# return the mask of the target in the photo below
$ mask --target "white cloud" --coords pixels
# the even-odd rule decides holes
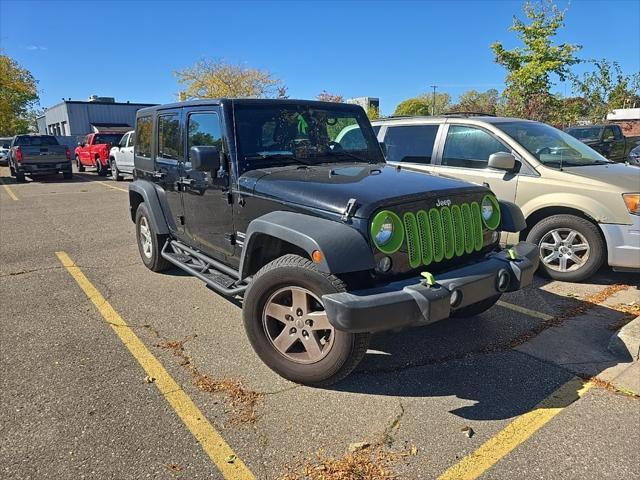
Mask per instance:
[[[32,51],[45,51],[49,49],[45,46],[37,45],[29,45],[25,47],[27,48],[25,49]]]

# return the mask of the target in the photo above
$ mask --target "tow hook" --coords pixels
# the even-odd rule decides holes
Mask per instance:
[[[509,248],[507,251],[507,255],[509,260],[511,261],[515,261],[519,259],[518,258],[516,252],[514,248]]]
[[[433,287],[437,285],[434,275],[429,272],[421,272],[421,276],[425,278],[424,279],[422,283],[426,286]]]

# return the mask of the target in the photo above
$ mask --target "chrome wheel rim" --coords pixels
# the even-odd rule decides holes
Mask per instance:
[[[140,241],[141,249],[143,253],[149,260],[152,256],[152,248],[151,233],[146,217],[142,216],[140,220],[139,233],[140,231]]]
[[[262,317],[263,328],[269,341],[278,352],[286,358],[296,363],[305,364],[315,363],[326,357],[333,345],[335,332],[329,321],[321,301],[315,294],[305,288],[290,286],[278,290],[270,296],[265,304]]]
[[[568,228],[558,228],[550,231],[543,236],[539,244],[540,258],[545,266],[555,271],[562,272],[569,272],[577,270],[585,265],[589,258],[590,252],[590,247],[585,237],[578,231]]]
[[[113,180],[117,180],[118,175],[118,171],[114,160],[110,164],[111,171]]]

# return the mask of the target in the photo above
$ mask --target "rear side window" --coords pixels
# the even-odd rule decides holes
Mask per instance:
[[[191,147],[196,146],[215,146],[222,151],[222,138],[219,118],[217,113],[212,112],[190,114],[188,122],[188,140],[189,156]]]
[[[501,152],[510,152],[511,150],[484,130],[474,127],[451,125],[448,131],[443,154],[442,165],[469,168],[487,168],[489,156],[494,153]]]
[[[158,156],[166,159],[181,160],[182,156],[180,141],[180,121],[178,115],[163,115],[158,118]]]
[[[398,126],[389,126],[386,132],[384,143],[387,149],[387,160],[397,162],[408,162],[426,164],[431,164],[435,140],[440,125],[400,125]]]
[[[151,156],[152,123],[152,117],[148,116],[137,118],[136,132],[135,135],[137,139],[137,143],[135,145],[135,151],[136,155],[150,158]]]
[[[14,145],[19,146],[46,146],[59,145],[57,139],[53,136],[17,136]]]

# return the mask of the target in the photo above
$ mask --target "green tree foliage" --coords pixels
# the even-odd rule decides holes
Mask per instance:
[[[185,86],[178,94],[178,99],[183,100],[202,98],[240,97],[269,98],[286,95],[286,89],[280,80],[274,77],[271,72],[235,64],[230,64],[222,60],[212,60],[205,59],[198,61],[195,65],[174,72],[179,84]]]
[[[29,111],[38,104],[39,98],[37,88],[37,82],[29,71],[18,64],[15,60],[4,54],[0,54],[0,136],[10,136],[28,132],[32,121]]]
[[[393,114],[395,116],[427,116],[431,115],[433,103],[433,96],[428,94],[424,94],[419,96],[405,100],[397,106]],[[451,106],[451,98],[449,94],[445,93],[436,93],[435,100],[435,115],[441,114],[449,110]]]
[[[497,113],[500,97],[498,90],[494,89],[490,89],[485,92],[479,92],[475,90],[470,90],[461,94],[457,104],[451,107],[451,111],[458,112],[466,112],[483,113],[495,115]]]
[[[600,122],[606,119],[607,114],[613,110],[640,104],[640,71],[630,75],[624,74],[618,62],[602,59],[591,61],[594,70],[584,73],[582,77],[572,76],[574,91],[582,96],[586,103],[585,117],[593,122]]]
[[[527,2],[524,6],[524,12],[529,22],[514,17],[513,24],[510,28],[523,43],[522,47],[506,50],[500,41],[491,45],[497,63],[507,69],[506,88],[503,94],[506,98],[506,114],[544,121],[549,119],[558,103],[556,98],[550,93],[553,75],[563,82],[568,76],[570,67],[580,61],[574,54],[582,47],[577,45],[565,43],[555,45],[554,39],[559,29],[564,26],[565,11],[558,9],[552,0],[541,0],[535,3]]]
[[[368,118],[372,121],[381,118],[380,112],[378,107],[374,105],[369,105],[366,112]]]

